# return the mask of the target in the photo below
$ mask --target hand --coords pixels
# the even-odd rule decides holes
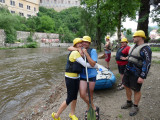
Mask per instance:
[[[138,83],[142,84],[144,81],[144,79],[143,79],[140,77],[139,76],[137,83]]]
[[[81,56],[83,56],[84,55],[82,49],[80,48],[78,48],[78,50]]]
[[[87,50],[88,49],[83,48],[82,50],[85,55],[88,53]]]
[[[127,60],[127,57],[120,57],[121,60]]]

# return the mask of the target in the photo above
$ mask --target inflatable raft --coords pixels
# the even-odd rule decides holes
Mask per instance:
[[[97,70],[98,74],[96,78],[95,90],[103,89],[110,88],[111,88],[116,81],[116,79],[113,73],[109,70],[103,66],[99,64],[98,63],[98,68],[100,69]]]

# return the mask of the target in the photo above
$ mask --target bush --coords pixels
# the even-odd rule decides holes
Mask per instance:
[[[27,46],[25,47],[30,48],[37,48],[38,47],[38,43],[36,42],[31,42],[25,45]]]
[[[27,42],[33,42],[32,36],[31,35],[27,37]]]

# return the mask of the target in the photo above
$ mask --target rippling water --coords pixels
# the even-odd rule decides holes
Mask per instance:
[[[64,75],[67,53],[66,48],[60,48],[56,47],[58,48],[45,48],[23,49],[16,49],[4,50],[0,50],[0,115],[0,119],[4,120],[8,120],[18,113],[18,111],[22,109],[31,99],[38,95],[42,94],[47,90],[54,86],[55,81],[60,81],[58,77]]]

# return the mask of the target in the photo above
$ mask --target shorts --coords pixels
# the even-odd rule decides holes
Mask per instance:
[[[111,55],[111,50],[107,50],[109,51],[105,50],[105,61],[108,62],[110,61]]]
[[[142,85],[143,84],[137,83],[139,76],[134,75],[134,74],[129,71],[125,71],[123,78],[122,82],[123,80],[123,85],[129,88],[130,88],[135,91],[138,92],[141,90]]]
[[[120,74],[124,74],[124,73],[126,66],[127,65],[118,65],[118,69]]]
[[[93,78],[88,78],[89,82],[96,82],[96,77],[91,77]],[[87,81],[87,79],[85,78],[80,78],[80,80]]]

